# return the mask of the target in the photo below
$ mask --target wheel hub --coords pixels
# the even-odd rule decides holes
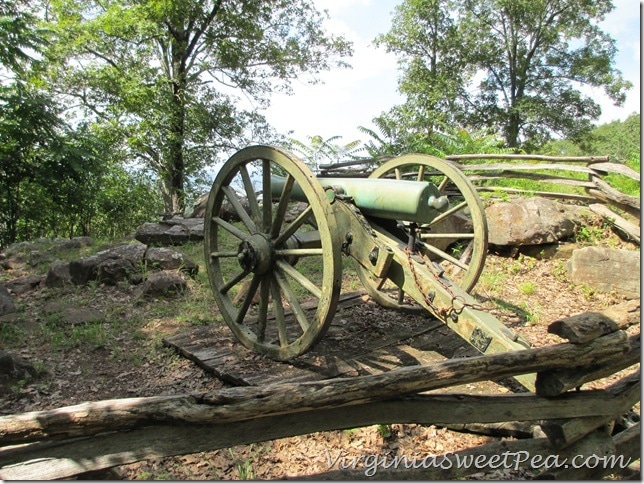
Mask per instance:
[[[239,244],[237,257],[241,268],[248,272],[252,272],[256,274],[263,274],[269,271],[274,260],[274,253],[272,245],[262,234],[255,234]]]

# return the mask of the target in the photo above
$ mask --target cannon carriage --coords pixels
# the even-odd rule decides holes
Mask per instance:
[[[306,352],[322,338],[333,320],[341,291],[343,264],[351,261],[366,292],[378,303],[388,308],[406,311],[428,311],[482,353],[496,353],[529,348],[528,343],[486,311],[468,292],[474,287],[483,269],[487,248],[487,226],[482,203],[468,179],[450,162],[426,155],[404,155],[387,161],[365,178],[339,177],[316,177],[302,161],[288,151],[268,146],[251,146],[236,153],[223,165],[214,182],[209,196],[205,218],[205,253],[209,278],[217,305],[224,319],[239,341],[249,349],[280,361],[288,361]],[[226,203],[233,207],[240,221],[236,223],[221,217],[222,206]],[[299,202],[300,210],[296,215],[289,212],[292,202]],[[249,208],[243,205],[238,191],[244,192]]]

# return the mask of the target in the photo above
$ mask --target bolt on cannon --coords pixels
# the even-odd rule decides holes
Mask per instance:
[[[344,260],[351,261],[367,293],[384,307],[406,311],[427,310],[483,354],[527,349],[529,344],[490,314],[468,293],[475,285],[482,271],[487,251],[487,224],[482,204],[471,182],[451,163],[429,155],[404,155],[387,161],[366,178],[317,178],[304,163],[288,151],[270,146],[251,146],[236,153],[223,165],[211,187],[205,217],[205,252],[209,278],[217,305],[224,319],[239,341],[248,348],[276,360],[287,361],[305,353],[322,338],[333,320],[340,294]],[[223,203],[230,204],[239,219],[237,223],[221,218]],[[299,211],[293,215],[289,208],[295,203],[299,204]],[[533,376],[523,383],[532,386]],[[247,199],[248,210],[241,201]]]

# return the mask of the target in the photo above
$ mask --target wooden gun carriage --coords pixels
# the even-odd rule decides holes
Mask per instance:
[[[210,283],[223,318],[241,343],[248,348],[276,360],[287,361],[304,353],[320,340],[333,321],[340,294],[344,260],[352,260],[359,279],[369,295],[384,307],[409,311],[427,310],[483,354],[527,349],[530,344],[489,314],[469,293],[482,272],[487,250],[487,225],[482,203],[468,179],[450,162],[428,155],[404,155],[387,161],[365,178],[338,177],[316,178],[310,169],[294,155],[284,150],[268,146],[251,146],[236,153],[223,165],[216,178],[209,196],[205,218],[205,252]],[[231,206],[239,221],[235,222],[221,217],[223,204]],[[291,214],[292,204],[298,204],[298,213]]]

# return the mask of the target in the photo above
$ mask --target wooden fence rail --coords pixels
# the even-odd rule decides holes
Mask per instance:
[[[152,458],[200,452],[314,432],[381,424],[404,423],[435,424],[483,424],[493,422],[529,421],[540,425],[541,436],[462,450],[461,455],[490,455],[512,448],[535,454],[569,456],[601,452],[606,456],[639,457],[639,427],[611,436],[605,427],[632,408],[640,400],[641,384],[637,371],[602,389],[567,392],[572,380],[578,385],[605,376],[604,368],[618,372],[639,362],[639,333],[628,336],[624,329],[634,320],[609,321],[605,315],[589,314],[552,323],[549,330],[570,340],[566,343],[516,352],[447,360],[425,365],[401,368],[383,374],[300,383],[283,383],[252,387],[229,388],[207,393],[121,399],[85,403],[69,407],[0,417],[0,479],[44,479],[63,478]],[[458,385],[536,372],[536,391],[511,395],[419,394]],[[450,472],[444,469],[389,469],[378,478],[457,478],[482,470],[454,466]],[[332,470],[315,478],[366,478],[364,470]],[[596,477],[612,471],[612,467],[594,468],[577,469],[575,477]],[[562,468],[548,471],[558,477],[569,477]],[[559,386],[551,384],[543,385],[544,381],[564,382]],[[457,453],[443,457],[453,460]]]

